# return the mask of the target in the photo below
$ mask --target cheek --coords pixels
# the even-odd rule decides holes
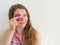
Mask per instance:
[[[28,19],[27,17],[26,20],[26,24],[28,20]]]
[[[28,20],[26,18],[25,23],[26,25]]]

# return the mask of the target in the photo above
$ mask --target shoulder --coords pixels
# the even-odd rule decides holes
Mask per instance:
[[[7,30],[3,33],[2,40],[1,42],[4,41],[4,40],[6,36],[7,34],[8,36],[9,30]]]
[[[6,34],[10,32],[10,30],[8,29],[3,33]]]
[[[8,29],[4,32],[3,37],[5,37],[10,34],[12,34],[12,30]]]
[[[37,40],[37,41],[36,45],[41,45],[41,38],[40,34],[35,28],[31,28],[31,32],[32,30],[33,32],[34,33]]]
[[[15,32],[15,30],[7,29],[4,33],[4,34],[8,34],[14,32]]]
[[[36,35],[37,31],[35,28],[31,27],[30,30],[34,33],[35,33]]]
[[[3,38],[11,31],[8,29],[4,32],[3,37]]]
[[[38,42],[37,41],[38,45],[41,45],[41,37],[39,32],[37,32],[36,35]]]

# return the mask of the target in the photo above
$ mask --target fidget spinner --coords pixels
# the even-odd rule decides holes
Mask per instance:
[[[20,21],[22,17],[21,14],[17,14],[14,16],[19,18],[16,19],[16,21]]]

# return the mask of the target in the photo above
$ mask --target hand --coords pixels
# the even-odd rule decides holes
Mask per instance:
[[[16,20],[18,17],[15,17],[13,18],[9,21],[10,25],[10,29],[14,29],[15,30],[17,24],[18,24]]]

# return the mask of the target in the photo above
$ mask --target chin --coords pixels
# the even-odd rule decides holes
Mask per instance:
[[[25,24],[19,24],[16,26],[24,28],[25,26]]]
[[[24,25],[20,26],[24,28],[26,26]]]

